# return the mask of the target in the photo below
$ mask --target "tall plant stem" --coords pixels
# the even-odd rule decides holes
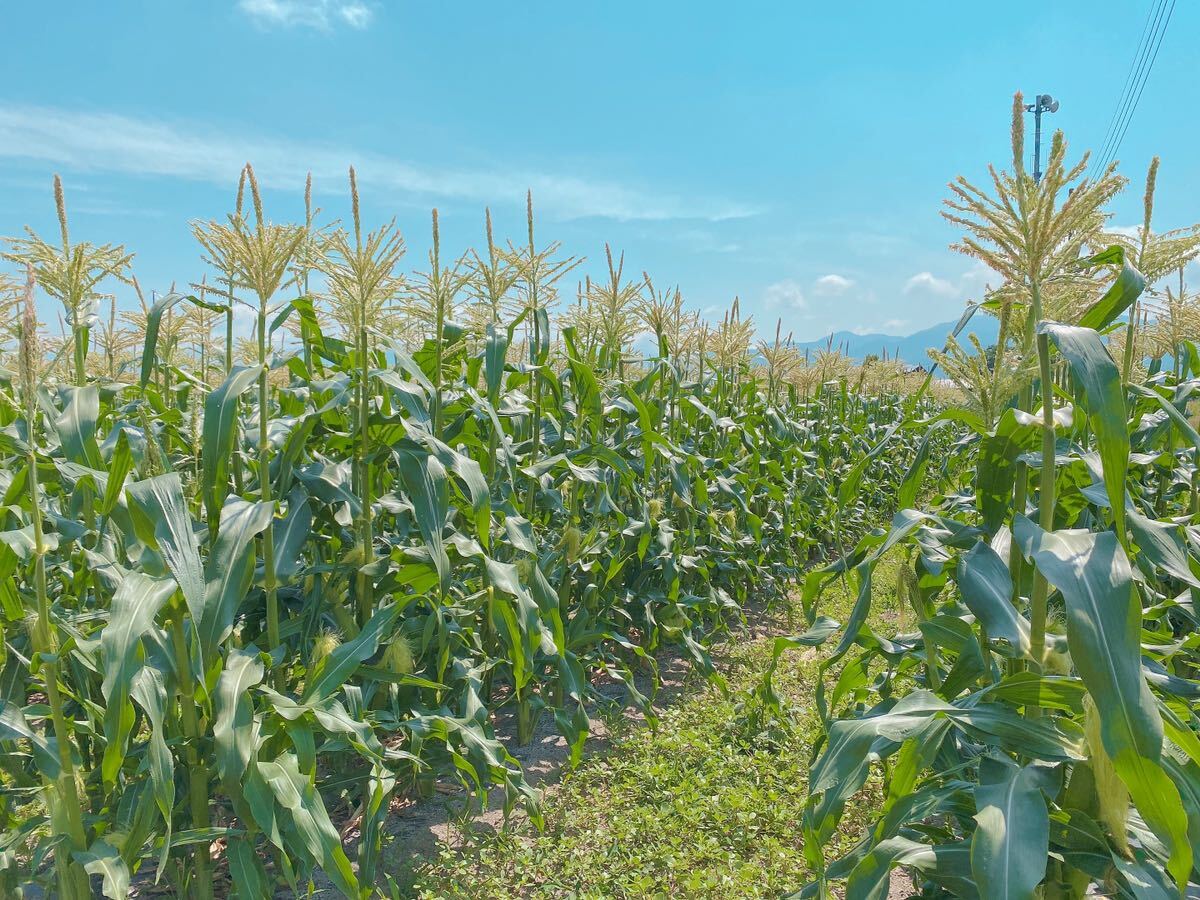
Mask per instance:
[[[229,301],[229,307],[226,311],[225,318],[225,341],[224,368],[226,377],[230,374],[232,368],[233,354],[233,312],[232,289],[231,287],[231,297]]]
[[[1014,465],[1014,487],[1013,508],[1014,514],[1024,514],[1027,509],[1029,476],[1027,463],[1019,459]],[[1020,553],[1011,554],[1010,568],[1014,589],[1013,600],[1015,604],[1019,596],[1022,582],[1024,561]],[[1026,385],[1018,394],[1017,409],[1028,412],[1032,404],[1032,388]]]
[[[1123,357],[1122,378],[1126,384],[1130,381],[1134,356],[1134,346],[1136,338],[1136,323],[1139,312],[1139,305],[1136,300],[1128,312],[1128,321],[1126,329],[1125,344]]]
[[[360,566],[357,576],[356,589],[360,627],[364,626],[371,616],[374,604],[370,576],[362,569],[370,562],[373,549],[372,496],[372,478],[369,440],[370,368],[368,335],[365,326],[359,328],[360,381],[358,403],[358,424],[359,440],[357,449],[360,477],[360,496],[362,507],[360,519]]]
[[[1040,523],[1042,529],[1049,531],[1053,529],[1055,509],[1055,437],[1053,413],[1053,389],[1049,353],[1049,337],[1044,334],[1038,334],[1037,339],[1042,396],[1042,456],[1039,501]],[[1040,572],[1036,572],[1031,601],[1031,653],[1035,669],[1040,671],[1044,654],[1047,612],[1048,583]],[[1030,715],[1040,715],[1040,707],[1031,706],[1027,708]]]
[[[530,270],[527,274],[529,297],[529,306],[532,320],[533,338],[530,348],[530,358],[533,368],[530,465],[537,465],[540,449],[542,408],[541,401],[541,381],[539,369],[541,362],[541,325],[539,315],[538,266],[534,237],[534,224],[531,191],[527,196],[527,212]],[[526,494],[526,516],[532,520],[536,502],[537,488],[535,487]]]
[[[443,419],[442,400],[442,373],[444,354],[443,342],[445,333],[446,303],[445,291],[447,286],[443,284],[440,266],[440,237],[438,212],[436,208],[432,212],[433,239],[432,264],[432,283],[435,305],[435,330],[434,341],[435,362],[433,383],[434,387],[433,408],[433,432],[435,437],[441,437]]]
[[[47,699],[51,710],[51,721],[59,757],[60,773],[54,784],[65,819],[69,844],[61,855],[56,853],[60,882],[70,897],[86,898],[91,896],[86,872],[70,858],[70,852],[86,850],[87,839],[82,820],[82,810],[76,785],[73,757],[73,736],[65,715],[63,699],[59,687],[59,673],[58,650],[50,617],[45,566],[46,547],[40,513],[40,488],[37,472],[37,461],[33,446],[32,424],[30,424],[30,449],[27,455],[29,492],[34,532],[35,580],[38,614],[34,644],[41,655]]]
[[[195,700],[195,683],[184,628],[182,607],[173,618],[171,629],[175,664],[178,668],[181,723],[186,738],[185,755],[188,764],[189,798],[192,826],[197,829],[207,829],[210,825],[208,802],[207,768],[201,761],[198,747],[201,735]],[[213,900],[210,847],[208,842],[199,842],[193,851],[194,867],[192,882],[194,896],[200,900]]]
[[[260,500],[264,503],[272,502],[272,489],[270,475],[270,447],[268,434],[269,412],[269,380],[266,337],[267,319],[267,298],[260,298],[257,327],[258,341],[258,357],[261,370],[259,376],[259,436],[258,443]],[[280,645],[280,631],[273,535],[273,525],[270,520],[262,536],[262,547],[264,567],[264,586],[266,597],[268,643],[271,650]],[[273,676],[277,689],[283,689],[283,670],[277,667]]]

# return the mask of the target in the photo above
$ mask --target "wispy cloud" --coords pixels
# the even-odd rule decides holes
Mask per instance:
[[[844,276],[835,273],[831,273],[817,278],[814,284],[814,293],[823,296],[836,296],[844,293],[854,285],[854,281]]]
[[[926,293],[944,297],[952,297],[958,294],[958,289],[952,282],[934,275],[930,272],[926,271],[917,274],[909,278],[904,285],[903,291],[906,295],[918,292]]]
[[[559,218],[599,217],[620,220],[705,220],[714,222],[756,215],[756,208],[717,200],[666,194],[603,180],[541,172],[457,169],[413,163],[390,156],[321,144],[262,136],[228,134],[202,123],[170,122],[99,112],[84,112],[55,108],[0,105],[0,157],[34,159],[77,170],[178,178],[227,186],[235,183],[244,161],[251,160],[262,184],[279,189],[300,189],[309,170],[318,188],[335,185],[341,190],[348,164],[355,164],[361,184],[383,193],[412,200],[435,199],[485,203],[520,202],[530,187],[541,212]]]
[[[808,305],[801,286],[793,279],[786,279],[781,281],[768,285],[764,292],[764,301],[767,309],[804,310]]]
[[[361,0],[238,0],[237,8],[260,27],[309,28],[324,31],[330,30],[337,25],[343,25],[360,30],[368,28],[374,16],[373,8]]]
[[[724,239],[710,230],[699,228],[677,229],[663,236],[677,243],[682,244],[693,252],[706,255],[713,254],[733,254],[742,252],[742,244],[736,241]]]

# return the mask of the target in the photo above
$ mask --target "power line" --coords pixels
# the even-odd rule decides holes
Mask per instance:
[[[1131,108],[1133,98],[1146,71],[1146,66],[1161,23],[1167,0],[1159,0],[1148,13],[1147,24],[1131,67],[1131,75],[1119,100],[1110,129],[1098,157],[1106,166],[1111,157],[1111,151],[1116,138]]]
[[[1102,173],[1115,158],[1135,112],[1152,70],[1175,7],[1176,0],[1171,0],[1168,8],[1166,0],[1161,0],[1149,32],[1149,42],[1142,47],[1135,68],[1135,72],[1130,90],[1119,105],[1115,126],[1110,133],[1099,156],[1101,162],[1096,170]]]
[[[1112,117],[1109,121],[1109,126],[1104,133],[1104,141],[1100,146],[1100,152],[1096,158],[1102,156],[1116,130],[1117,119],[1121,109],[1129,94],[1133,84],[1133,72],[1138,65],[1138,61],[1145,52],[1147,44],[1146,38],[1150,33],[1150,24],[1154,17],[1154,6],[1152,5],[1146,11],[1146,22],[1141,27],[1141,36],[1138,41],[1138,51],[1129,62],[1129,71],[1126,75],[1126,82],[1117,97],[1117,104],[1112,110]]]
[[[1139,96],[1150,73],[1151,47],[1157,46],[1165,31],[1163,13],[1166,9],[1166,0],[1160,0],[1157,9],[1153,14],[1150,30],[1150,40],[1142,46],[1132,83],[1123,99],[1113,128],[1100,153],[1100,171],[1109,166],[1116,153],[1117,137],[1128,124],[1136,106],[1134,98]]]
[[[1110,159],[1115,159],[1141,97],[1156,59],[1175,7],[1175,0],[1171,0],[1171,4],[1159,35],[1145,76],[1142,81],[1130,111],[1110,153]]]
[[[1099,161],[1108,149],[1113,136],[1117,131],[1117,123],[1121,118],[1121,113],[1133,94],[1133,87],[1135,83],[1134,74],[1145,57],[1146,49],[1150,45],[1151,25],[1154,19],[1154,6],[1152,3],[1146,11],[1146,21],[1141,30],[1141,36],[1138,41],[1138,49],[1129,62],[1129,71],[1126,75],[1126,82],[1117,97],[1116,105],[1112,110],[1112,117],[1104,133],[1104,140],[1096,157]],[[1158,0],[1158,7],[1161,11],[1165,0]]]

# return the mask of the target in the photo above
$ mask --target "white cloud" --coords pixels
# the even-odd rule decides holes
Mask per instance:
[[[881,328],[884,333],[888,333],[897,332],[905,328],[908,324],[908,320],[904,319],[893,318],[883,322]]]
[[[35,159],[78,170],[179,178],[227,186],[235,184],[243,163],[252,161],[261,184],[294,191],[303,186],[306,172],[311,170],[318,191],[335,184],[341,191],[349,164],[355,164],[360,184],[387,194],[487,203],[522,200],[529,187],[541,212],[560,218],[599,217],[625,221],[695,219],[715,222],[755,215],[757,210],[747,206],[647,191],[614,182],[551,173],[514,170],[459,169],[412,163],[394,157],[321,144],[260,136],[228,134],[202,123],[140,119],[113,113],[82,112],[49,107],[0,106],[0,157]]]
[[[823,296],[836,296],[842,294],[854,285],[854,281],[850,279],[835,273],[831,273],[820,277],[814,282],[814,293]]]
[[[958,288],[949,281],[935,276],[930,272],[926,271],[917,274],[908,279],[903,288],[904,294],[911,294],[915,292],[928,293],[944,297],[954,297],[958,292]]]
[[[366,29],[374,15],[373,9],[361,0],[238,0],[237,8],[261,27],[305,27],[323,31],[330,30],[334,25],[343,24],[358,30]]]
[[[1141,233],[1141,224],[1124,226],[1119,225],[1107,227],[1107,231],[1132,238],[1139,238]]]
[[[795,280],[786,279],[767,286],[764,292],[764,302],[768,308],[777,309],[803,310],[808,306],[801,287]]]

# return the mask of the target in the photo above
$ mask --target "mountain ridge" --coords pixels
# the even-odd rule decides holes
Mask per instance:
[[[859,334],[851,331],[837,331],[818,339],[794,344],[801,352],[822,350],[829,346],[856,360],[861,360],[871,354],[901,359],[907,363],[925,365],[928,361],[928,349],[942,350],[948,336],[958,323],[954,320],[927,327],[905,336],[888,335],[880,333]],[[981,313],[976,313],[965,327],[961,337],[974,331],[985,348],[994,343],[998,337],[998,322],[994,317]]]

